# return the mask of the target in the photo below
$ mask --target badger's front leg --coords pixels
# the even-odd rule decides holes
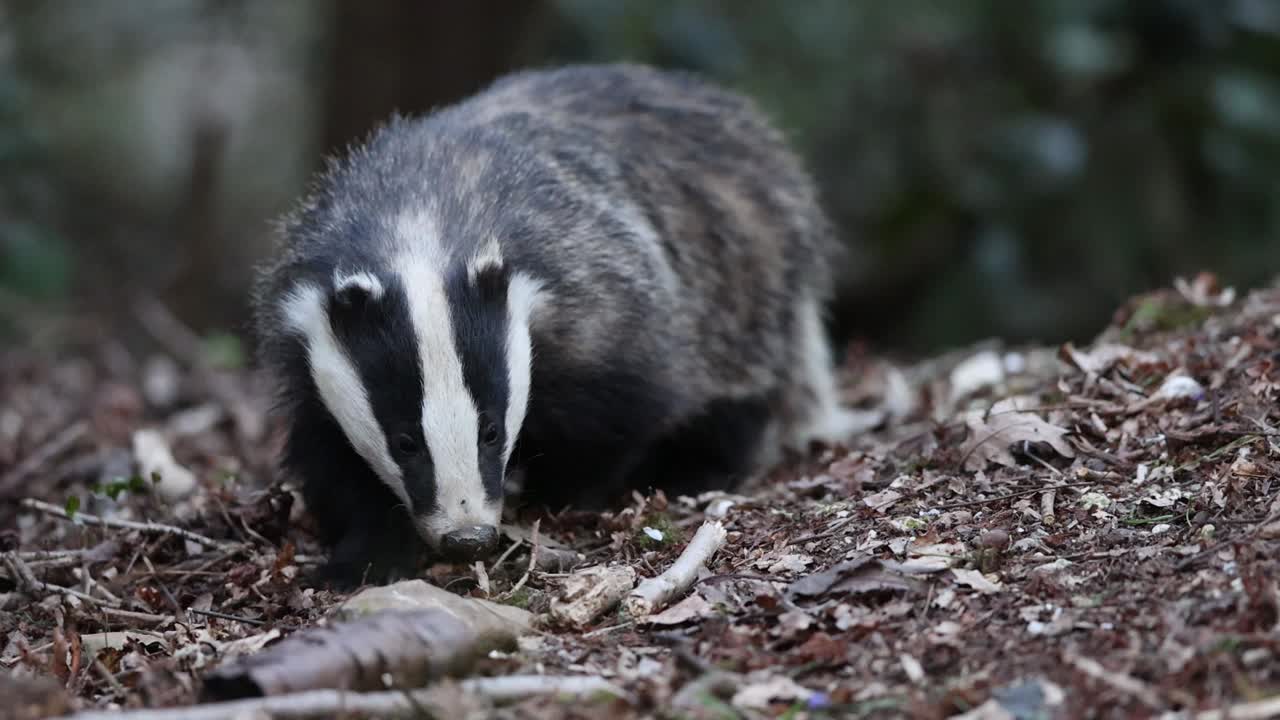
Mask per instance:
[[[337,588],[347,589],[363,584],[381,584],[411,577],[418,564],[421,545],[403,507],[355,507],[344,533],[334,546],[329,561],[321,570],[320,577]]]
[[[416,567],[423,544],[413,527],[406,509],[351,448],[339,431],[319,414],[302,412],[298,415],[285,446],[284,462],[291,475],[300,480],[302,493],[308,511],[315,522],[320,540],[329,550],[329,560],[316,574],[316,581],[346,590],[363,583],[380,583],[411,574]]]

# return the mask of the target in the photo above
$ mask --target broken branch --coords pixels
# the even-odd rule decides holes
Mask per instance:
[[[73,597],[84,602],[97,606],[116,606],[117,604],[75,589],[47,583],[38,579],[22,559],[14,552],[5,552],[2,556],[5,563],[19,588],[28,595],[61,595],[65,597]]]
[[[633,617],[649,615],[684,593],[692,586],[698,571],[722,545],[727,535],[724,525],[718,521],[705,521],[681,554],[670,568],[658,576],[642,581],[625,600],[625,609]]]
[[[228,720],[232,718],[266,716],[279,719],[326,717],[376,717],[383,718],[420,717],[421,708],[441,705],[437,688],[427,688],[410,692],[392,691],[353,693],[329,689],[184,707],[131,711],[89,712],[65,717],[61,720],[174,720]],[[631,699],[625,692],[602,678],[591,676],[551,676],[531,675],[467,679],[459,683],[461,689],[495,703],[502,703],[540,695],[564,695],[580,697],[605,694],[626,700]]]
[[[151,522],[143,522],[105,518],[82,512],[77,512],[74,518],[63,509],[53,504],[29,498],[22,501],[22,506],[50,515],[67,520],[82,519],[87,523],[109,528],[136,530],[148,534],[166,534],[179,537],[213,549],[230,550],[242,548],[240,544],[215,540],[185,529],[175,526]]]

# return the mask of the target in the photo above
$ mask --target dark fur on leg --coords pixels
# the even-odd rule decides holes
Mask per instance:
[[[316,574],[316,580],[347,590],[364,582],[379,583],[411,574],[416,567],[423,544],[413,527],[408,514],[394,495],[374,474],[352,448],[326,410],[317,401],[299,409],[287,440],[283,461],[290,473],[303,480],[302,493],[309,511],[316,522],[321,542],[330,549],[329,562]]]
[[[755,470],[755,461],[771,416],[769,404],[763,399],[719,400],[712,403],[701,413],[665,435],[652,447],[645,462],[634,471],[628,485],[640,490],[661,490],[670,497],[682,495],[694,496],[710,490],[733,490]]]

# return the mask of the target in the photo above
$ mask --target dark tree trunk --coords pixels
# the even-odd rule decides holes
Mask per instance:
[[[546,17],[547,4],[542,0],[381,0],[375,2],[336,0],[333,11],[331,69],[323,137],[325,152],[336,152],[364,136],[396,110],[404,114],[421,113],[476,92],[501,74],[518,66],[526,57],[539,20]]]

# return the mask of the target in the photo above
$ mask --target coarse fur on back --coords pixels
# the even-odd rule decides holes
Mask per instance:
[[[288,433],[281,465],[301,482],[307,504],[332,552],[330,577],[346,582],[410,571],[422,546],[437,548],[459,528],[497,525],[508,471],[522,470],[525,499],[553,507],[600,508],[631,488],[690,492],[733,484],[777,458],[780,449],[842,439],[853,429],[853,417],[839,407],[822,317],[839,248],[812,182],[781,134],[748,99],[688,74],[620,64],[527,71],[507,76],[465,102],[414,119],[396,117],[323,173],[302,205],[283,222],[279,252],[261,271],[254,297],[259,357],[276,380]]]

